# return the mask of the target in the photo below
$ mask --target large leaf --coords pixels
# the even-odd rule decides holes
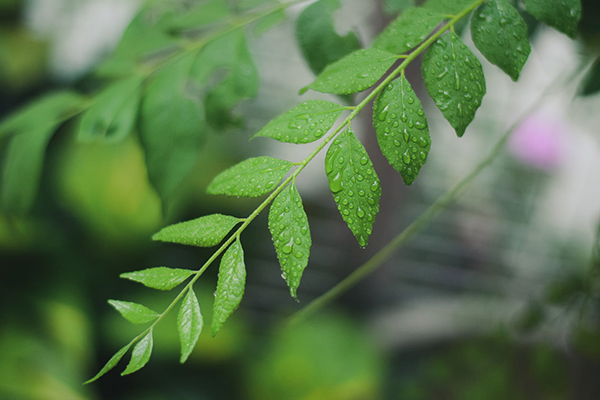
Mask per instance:
[[[446,16],[428,8],[419,7],[417,8],[411,8],[405,11],[395,20],[387,26],[383,32],[378,36],[373,44],[373,48],[399,55],[415,48],[419,45]]]
[[[489,62],[496,65],[509,75],[513,81],[517,80],[531,50],[528,37],[527,25],[515,8],[505,0],[489,0],[475,10],[471,23],[471,35],[476,46]]]
[[[203,327],[203,319],[200,311],[200,307],[196,296],[191,287],[190,287],[184,299],[178,314],[177,323],[177,327],[181,344],[181,355],[180,362],[184,363],[192,352],[195,346]]]
[[[311,89],[319,92],[346,95],[362,91],[367,89],[375,84],[395,62],[398,58],[393,54],[383,51],[375,49],[368,50],[359,50],[354,52],[334,63],[327,66],[323,72],[317,77],[315,81],[300,91],[302,92]]]
[[[213,308],[212,329],[211,328],[212,337],[216,335],[224,323],[229,317],[238,307],[244,294],[246,274],[243,249],[238,238],[227,250],[223,256],[220,265],[217,286]]]
[[[170,290],[182,283],[192,275],[195,271],[184,269],[177,269],[165,267],[157,267],[121,274],[119,277],[141,283],[147,287],[160,290]]]
[[[558,30],[566,34],[572,38],[576,38],[579,20],[581,19],[581,0],[523,0],[527,11],[537,19]]]
[[[4,121],[0,126],[0,137],[7,135],[13,135],[8,144],[3,162],[2,179],[2,185],[0,191],[0,198],[3,209],[10,213],[21,215],[29,212],[36,199],[47,146],[59,125],[68,117],[76,112],[82,106],[82,98],[74,92],[58,92],[44,97],[30,104]]]
[[[125,370],[121,375],[127,375],[135,372],[145,366],[145,365],[149,360],[152,352],[153,346],[153,342],[152,329],[150,332],[139,341],[133,349],[131,359]]]
[[[147,88],[141,107],[139,130],[140,137],[145,153],[146,164],[150,181],[164,201],[169,199],[177,188],[192,170],[198,158],[200,149],[204,141],[204,133],[205,124],[202,107],[198,99],[188,92],[188,84],[189,76],[194,60],[194,56],[188,56],[164,68],[152,79]]]
[[[325,160],[325,166],[330,188],[342,217],[357,239],[360,246],[366,246],[371,233],[376,214],[378,213],[381,190],[379,179],[365,149],[356,137],[352,130],[348,129],[339,135],[328,149]]]
[[[319,139],[327,132],[328,132],[344,110],[344,107],[328,101],[320,100],[310,100],[300,104],[270,121],[266,126],[257,133],[254,137],[269,137],[277,140],[281,142],[292,143],[309,143]]]
[[[251,197],[257,197],[272,191],[275,187],[286,175],[292,166],[291,162],[284,160],[263,156],[261,157],[251,158],[239,163],[219,174],[212,182],[207,189],[208,194],[221,194],[230,196]]]
[[[437,40],[427,51],[423,59],[422,68],[425,85],[429,93],[444,116],[450,123],[459,137],[463,135],[467,127],[472,121],[486,91],[486,84],[481,64],[478,60],[456,34],[450,32]]]
[[[141,324],[153,321],[154,320],[159,317],[159,314],[152,310],[140,304],[129,302],[114,300],[109,300],[108,303],[114,307],[124,318],[131,322],[135,324]]]
[[[326,66],[340,59],[353,51],[360,49],[360,44],[355,34],[351,32],[341,37],[335,30],[332,17],[332,13],[340,7],[340,0],[319,0],[306,8],[300,15],[297,20],[296,31],[296,36],[305,59],[313,72],[317,75],[321,73]]]
[[[190,245],[201,247],[210,247],[218,245],[233,228],[236,225],[240,222],[240,219],[235,217],[221,214],[210,215],[172,225],[164,228],[152,237],[153,240]]]
[[[289,184],[277,197],[272,204],[269,213],[268,224],[279,261],[283,272],[283,276],[289,287],[291,295],[297,299],[296,292],[304,270],[308,263],[310,249],[312,242],[307,217],[302,204],[302,200],[294,184]]]
[[[129,349],[133,343],[130,343],[123,347],[109,359],[109,360],[104,366],[95,376],[84,383],[87,384],[93,382],[101,377],[112,369],[113,369],[126,353]]]
[[[405,183],[409,185],[414,181],[420,169],[424,165],[431,146],[431,141],[426,117],[422,109],[420,101],[413,91],[408,81],[402,76],[386,86],[386,89],[379,94],[374,103],[373,114],[373,121],[381,151],[392,167],[400,173]]]
[[[83,116],[79,131],[79,139],[83,141],[87,141],[100,139],[112,142],[121,140],[127,136],[133,129],[136,121],[141,93],[141,86],[143,79],[139,77],[135,77],[115,82],[98,94],[93,105]]]

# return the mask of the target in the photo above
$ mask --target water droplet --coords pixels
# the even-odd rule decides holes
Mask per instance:
[[[368,162],[368,158],[364,156],[360,159],[360,163],[363,165],[366,165]]]
[[[389,105],[390,104],[386,105],[384,109],[379,113],[378,117],[380,121],[385,121],[388,113]]]
[[[379,190],[380,186],[378,182],[376,181],[370,186],[370,190],[373,192],[377,192]]]
[[[329,182],[331,191],[334,193],[337,193],[343,190],[343,184],[341,174],[339,171]]]

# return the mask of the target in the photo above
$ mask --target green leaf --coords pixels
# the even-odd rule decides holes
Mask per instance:
[[[361,48],[360,44],[355,34],[351,32],[341,37],[335,30],[332,13],[340,7],[340,0],[320,0],[305,8],[297,19],[296,30],[296,37],[298,41],[304,57],[313,73],[317,75],[321,73],[327,65],[339,60],[352,52]]]
[[[431,141],[426,117],[422,109],[420,101],[413,91],[408,81],[402,76],[386,86],[385,90],[380,93],[374,102],[373,113],[373,120],[379,145],[383,154],[393,168],[401,174],[405,184],[410,185],[416,177],[420,169],[424,165],[431,146]]]
[[[526,10],[536,18],[541,21],[574,39],[577,35],[578,28],[578,24],[581,18],[582,8],[580,0],[524,0]]]
[[[528,38],[527,26],[517,10],[505,0],[491,0],[484,3],[475,10],[471,23],[471,34],[475,45],[491,64],[495,64],[511,77],[513,81],[517,80],[531,50]]]
[[[3,209],[11,214],[22,215],[28,213],[32,207],[36,199],[44,163],[47,145],[64,119],[81,107],[82,98],[74,92],[59,92],[44,97],[32,103],[3,122],[0,126],[0,137],[12,134],[6,149],[3,163],[2,178],[2,185],[0,189],[0,199]]]
[[[124,318],[131,322],[135,324],[141,324],[153,321],[159,316],[156,312],[140,304],[129,302],[114,300],[109,300],[108,303],[114,307]]]
[[[121,274],[119,277],[141,283],[147,287],[154,289],[168,291],[179,285],[196,272],[195,271],[184,269],[177,269],[165,267],[157,267]]]
[[[479,61],[455,33],[450,32],[437,40],[427,51],[424,57],[422,65],[423,76],[427,90],[444,116],[455,130],[458,136],[462,137],[467,127],[472,121],[486,91],[486,84],[482,67]]]
[[[231,216],[219,214],[214,214],[205,216],[192,220],[172,225],[164,228],[152,237],[153,240],[190,245],[201,247],[210,247],[218,245],[225,237],[241,220]]]
[[[138,77],[118,81],[110,85],[96,97],[96,101],[92,106],[82,117],[78,138],[83,141],[89,141],[101,139],[111,142],[115,142],[123,139],[133,130],[137,117],[143,79]]]
[[[359,50],[354,52],[334,63],[327,66],[323,72],[318,76],[314,82],[301,90],[302,93],[309,89],[325,93],[347,95],[365,90],[374,85],[397,60],[396,56],[387,52],[375,49],[368,50]]]
[[[244,253],[238,237],[226,251],[222,258],[220,266],[213,310],[212,327],[212,336],[216,335],[224,323],[229,317],[238,307],[244,294],[245,286],[246,272],[244,262]]]
[[[310,100],[304,102],[273,119],[253,137],[269,137],[285,143],[309,143],[318,140],[327,132],[328,132],[344,110],[344,107],[328,101],[320,100]]]
[[[579,89],[579,94],[583,96],[593,95],[600,92],[600,58],[598,58],[593,64],[586,74]]]
[[[178,314],[177,326],[181,345],[181,355],[180,362],[184,363],[192,352],[195,346],[203,327],[203,319],[200,311],[200,307],[196,296],[191,287],[187,293],[186,297],[184,299]]]
[[[178,16],[172,18],[163,25],[168,29],[175,30],[180,30],[194,28],[199,28],[207,26],[213,26],[224,21],[230,14],[228,7],[225,1],[221,0],[209,0]]]
[[[88,384],[95,381],[114,368],[126,353],[132,345],[132,342],[131,342],[125,346],[112,356],[109,360],[104,366],[95,376],[84,383],[84,384]]]
[[[399,13],[404,11],[414,6],[415,0],[383,0],[383,8],[386,14],[391,15]]]
[[[294,184],[289,184],[277,197],[271,205],[268,221],[269,228],[284,277],[289,287],[291,295],[297,299],[296,293],[304,270],[308,263],[310,249],[312,242],[307,217],[302,204],[302,200]]]
[[[68,91],[56,91],[42,96],[33,101],[9,116],[0,124],[0,138],[13,134],[20,133],[25,133],[34,130],[39,130],[54,131],[64,120],[80,111],[85,104],[85,99],[76,92]]]
[[[459,14],[473,4],[475,2],[472,0],[427,0],[423,6],[424,7],[443,15],[452,16]]]
[[[366,246],[371,233],[376,214],[378,213],[381,190],[380,182],[366,151],[350,128],[339,135],[328,149],[325,160],[325,166],[330,188],[342,217],[357,239],[360,246]]]
[[[263,156],[245,160],[224,171],[217,176],[207,188],[208,194],[221,194],[230,196],[249,197],[257,197],[272,191],[275,187],[285,176],[291,168],[293,164],[289,161]]]
[[[142,368],[149,361],[152,351],[153,346],[153,342],[152,329],[148,334],[137,343],[132,352],[131,359],[125,370],[121,374],[122,376],[130,374]]]
[[[264,17],[259,20],[255,25],[253,31],[255,35],[261,35],[271,29],[277,26],[286,21],[287,17],[283,10],[279,10]]]
[[[404,11],[398,18],[388,25],[385,29],[376,39],[372,47],[381,50],[394,54],[402,54],[417,47],[433,30],[442,21],[446,18],[446,16],[430,9],[419,7],[415,7]]]
[[[188,92],[189,74],[195,58],[189,56],[162,69],[149,83],[141,106],[139,128],[140,139],[145,152],[146,164],[150,181],[157,191],[163,201],[168,200],[194,167],[197,161],[201,147],[204,142],[205,124],[202,107],[198,99]]]

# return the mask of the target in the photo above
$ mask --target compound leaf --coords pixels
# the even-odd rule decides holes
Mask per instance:
[[[168,291],[179,285],[192,275],[195,271],[184,269],[179,269],[164,267],[155,267],[133,272],[121,274],[119,277],[141,283],[147,287],[154,289]]]
[[[92,378],[83,383],[87,384],[95,381],[114,368],[126,353],[132,345],[131,341],[130,343],[123,347],[113,355],[100,371]]]
[[[576,38],[578,25],[582,11],[581,0],[524,0],[526,10],[537,19],[565,34],[572,38]]]
[[[184,363],[192,352],[195,346],[203,327],[203,319],[200,311],[200,307],[196,296],[191,287],[184,299],[178,314],[177,323],[177,327],[181,344],[181,355],[180,362]]]
[[[376,39],[373,44],[373,48],[385,51],[394,54],[401,54],[413,49],[421,43],[446,16],[431,9],[420,7],[414,7],[405,11],[384,29],[384,30]]]
[[[296,292],[304,270],[308,263],[310,249],[312,242],[307,217],[302,204],[302,200],[294,184],[291,184],[281,192],[274,201],[270,209],[268,221],[269,228],[284,277],[289,287],[291,295],[297,299]]]
[[[80,125],[78,138],[83,141],[89,141],[101,139],[112,142],[115,142],[123,139],[133,130],[136,121],[141,93],[141,86],[143,79],[139,77],[135,77],[115,82],[110,85],[97,96],[94,104],[86,112],[83,116]]]
[[[422,68],[425,85],[429,93],[444,116],[455,130],[458,136],[462,137],[467,127],[472,121],[486,91],[486,85],[482,67],[479,61],[455,33],[451,32],[439,38],[427,51],[423,59]]]
[[[251,197],[257,197],[267,193],[274,189],[278,182],[282,180],[288,172],[292,165],[289,161],[264,156],[248,159],[239,163],[217,175],[207,189],[208,194],[221,194],[230,196]]]
[[[140,304],[129,302],[114,300],[109,300],[108,303],[114,307],[124,318],[131,322],[135,324],[141,324],[153,321],[159,316],[156,312]]]
[[[220,214],[213,214],[192,220],[183,222],[168,226],[164,228],[152,237],[153,240],[159,240],[165,242],[176,243],[201,247],[210,247],[218,245],[240,220],[232,216]]]
[[[320,100],[310,100],[302,103],[297,106],[273,119],[253,137],[269,137],[277,140],[281,142],[292,143],[309,143],[319,139],[330,129],[344,110],[344,107],[328,101]]]
[[[204,141],[205,120],[202,107],[198,99],[188,92],[189,74],[195,58],[189,56],[161,69],[148,85],[141,106],[139,128],[140,140],[144,149],[146,164],[150,181],[157,191],[163,201],[170,199],[174,192],[192,170],[197,161],[200,149]]]
[[[238,237],[226,251],[222,258],[219,270],[217,286],[213,308],[212,328],[211,330],[212,336],[216,335],[224,323],[229,317],[238,307],[244,294],[245,286],[246,272],[244,262],[244,253]]]
[[[131,359],[125,370],[121,374],[122,376],[130,374],[142,368],[149,361],[152,351],[153,346],[153,342],[152,329],[150,332],[139,341],[133,349]]]
[[[401,174],[405,184],[410,185],[416,177],[420,169],[424,165],[431,146],[431,141],[426,117],[422,109],[420,101],[413,91],[408,81],[402,76],[386,86],[386,89],[379,94],[374,103],[373,112],[373,119],[379,145],[383,154],[393,168]]]
[[[397,57],[390,53],[376,49],[369,49],[355,51],[336,62],[327,66],[323,72],[318,76],[314,82],[301,90],[302,93],[309,89],[325,93],[347,95],[365,90],[374,85],[396,61]]]
[[[325,160],[325,166],[330,188],[342,217],[357,239],[360,246],[366,247],[376,215],[379,210],[379,201],[381,194],[380,182],[366,151],[350,128],[339,135],[328,149]]]
[[[513,81],[517,80],[531,50],[528,38],[527,26],[517,10],[505,0],[491,0],[484,3],[475,10],[471,23],[471,34],[475,45],[491,64],[496,65],[509,75]]]
[[[320,0],[305,8],[297,19],[296,32],[296,36],[303,54],[311,70],[317,75],[323,71],[326,66],[340,59],[353,51],[360,49],[360,44],[355,34],[351,32],[341,37],[335,30],[332,17],[332,13],[341,6],[339,0]]]

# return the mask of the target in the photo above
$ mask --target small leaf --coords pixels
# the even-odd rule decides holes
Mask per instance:
[[[213,310],[212,329],[212,336],[216,335],[224,323],[229,317],[238,307],[244,294],[245,286],[246,272],[244,262],[244,253],[239,238],[227,249],[222,258],[220,266]]]
[[[210,247],[218,245],[233,228],[236,225],[240,222],[240,219],[231,216],[219,214],[214,214],[205,216],[192,220],[172,225],[164,228],[152,237],[153,240],[190,245],[201,247]]]
[[[424,41],[437,25],[444,20],[446,16],[428,8],[416,7],[405,11],[395,20],[387,26],[381,34],[375,40],[372,47],[384,51],[394,54],[402,54],[417,47],[420,43]]]
[[[577,34],[578,24],[581,18],[582,7],[581,0],[524,0],[526,10],[537,19],[541,21],[574,39]]]
[[[354,33],[350,32],[344,36],[339,36],[335,29],[332,17],[332,13],[340,7],[339,0],[319,0],[304,9],[297,20],[296,29],[296,37],[298,41],[304,57],[313,73],[317,75],[321,73],[327,65],[339,60],[350,53],[361,48],[359,41]]]
[[[489,62],[497,66],[510,76],[513,81],[517,81],[521,71],[531,51],[528,36],[527,25],[515,8],[505,0],[491,0],[484,3],[475,10],[471,23],[471,32],[473,40],[476,46]]]
[[[374,103],[373,112],[373,120],[379,145],[383,154],[393,168],[401,174],[405,184],[410,185],[416,177],[420,169],[424,165],[431,146],[431,141],[426,117],[422,109],[420,101],[413,91],[408,81],[402,76],[386,86],[386,89],[379,94]]]
[[[153,342],[152,329],[148,334],[137,343],[132,352],[131,359],[125,370],[121,374],[122,376],[130,374],[142,368],[149,361],[152,351],[153,346]]]
[[[316,79],[313,83],[301,90],[302,93],[309,89],[325,93],[346,95],[359,92],[367,89],[375,84],[396,61],[398,58],[393,54],[383,51],[375,49],[368,50],[359,50],[354,52],[334,63],[329,65],[325,69]]]
[[[237,164],[221,173],[214,179],[207,189],[208,194],[221,194],[230,196],[251,197],[257,197],[272,191],[279,182],[285,177],[292,165],[289,161],[264,156],[249,159]]]
[[[95,381],[114,368],[130,348],[133,342],[131,342],[125,346],[112,356],[109,360],[104,366],[95,376],[84,383],[84,384],[88,384]]]
[[[159,316],[156,312],[140,304],[129,302],[113,300],[109,300],[108,303],[114,307],[124,318],[131,322],[135,324],[141,324],[153,321]]]
[[[283,275],[290,289],[290,294],[297,299],[296,292],[304,270],[308,263],[310,249],[312,242],[307,217],[302,204],[302,200],[294,184],[291,184],[276,197],[270,208],[268,223],[278,258],[282,269]]]
[[[203,110],[199,100],[188,92],[189,74],[195,58],[189,56],[161,69],[148,84],[140,109],[139,136],[145,152],[145,159],[150,181],[164,202],[171,199],[175,191],[192,170],[196,164],[205,136],[205,123]]]
[[[381,194],[380,182],[366,151],[350,128],[339,135],[328,149],[325,160],[325,166],[330,188],[342,217],[357,239],[360,246],[366,246],[371,233],[375,217],[379,210],[379,201]]]
[[[467,127],[472,121],[486,91],[486,84],[482,67],[479,61],[456,34],[452,32],[439,38],[427,51],[424,57],[422,65],[423,76],[427,90],[444,116],[456,131],[458,136],[462,137]]]
[[[192,275],[195,271],[184,269],[177,269],[165,267],[155,267],[133,272],[121,274],[119,277],[141,283],[147,287],[160,290],[170,290],[179,285]]]
[[[195,346],[203,327],[203,319],[200,311],[200,307],[196,296],[191,287],[184,299],[178,314],[177,326],[181,345],[181,355],[180,362],[184,363],[192,352]]]
[[[78,136],[81,141],[88,141],[102,139],[109,141],[114,142],[124,139],[134,128],[137,117],[143,78],[135,77],[115,82],[109,86],[96,97],[96,101],[92,106],[83,116],[80,127]]]
[[[344,107],[328,101],[320,100],[310,100],[302,103],[297,106],[273,119],[253,137],[269,137],[285,143],[309,143],[319,139],[328,132],[344,110]]]

